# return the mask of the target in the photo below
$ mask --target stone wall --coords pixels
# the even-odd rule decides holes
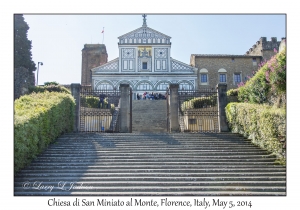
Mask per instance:
[[[250,51],[247,51],[245,55],[255,55],[262,56],[263,60],[269,60],[272,56],[276,54],[277,53],[273,50],[276,49],[277,52],[279,50],[280,42],[279,40],[278,42],[276,37],[271,37],[271,41],[267,41],[267,38],[265,37],[261,37],[259,41],[256,42],[249,50]],[[284,39],[286,38],[281,38]]]
[[[19,67],[14,69],[14,100],[18,98],[23,95],[27,94],[30,86],[34,86],[35,84],[35,76],[33,72],[23,67]]]
[[[90,70],[95,67],[97,67],[106,63],[107,63],[108,55],[106,50],[106,46],[103,44],[85,44],[83,49],[82,50],[82,65],[81,84],[84,85],[91,85],[92,79],[91,72]]]
[[[226,70],[226,83],[228,89],[236,88],[237,86],[234,81],[234,74],[240,74],[242,82],[246,82],[247,76],[252,76],[254,70],[256,71],[261,60],[261,56],[255,56],[231,55],[233,56],[227,55],[192,55],[191,62],[198,70],[197,79],[199,89],[212,87],[216,87],[219,82],[219,70],[221,69]],[[201,83],[201,70],[207,70],[208,79],[208,83]],[[253,58],[255,58],[257,62],[253,62]]]

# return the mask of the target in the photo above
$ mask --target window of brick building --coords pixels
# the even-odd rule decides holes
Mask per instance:
[[[242,76],[241,78],[241,73],[234,73],[234,83],[235,85],[239,84],[242,80],[241,81]]]
[[[200,85],[208,85],[208,70],[206,69],[201,69],[199,73],[200,73],[199,77],[200,75]]]
[[[219,74],[219,82],[224,83],[226,83],[226,74]]]
[[[207,83],[207,74],[201,74],[201,83]]]
[[[219,76],[219,82],[222,83],[226,83],[227,81],[227,71],[224,69],[222,68],[218,70]]]
[[[252,58],[253,65],[256,66],[257,65],[257,61],[256,58]]]

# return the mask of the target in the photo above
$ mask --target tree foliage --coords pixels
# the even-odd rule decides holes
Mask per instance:
[[[36,66],[34,62],[32,60],[32,52],[31,54],[32,43],[27,37],[27,33],[29,29],[29,27],[27,23],[26,23],[22,14],[15,14],[14,17],[14,68],[23,67],[29,69],[30,71],[34,71],[36,70]]]

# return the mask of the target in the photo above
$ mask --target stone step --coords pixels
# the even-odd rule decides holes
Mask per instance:
[[[114,175],[106,177],[91,176],[85,177],[80,178],[80,181],[92,182],[105,181],[121,181],[119,180],[140,182],[145,181],[157,181],[168,182],[176,180],[181,182],[186,181],[195,181],[204,182],[209,181],[207,182],[220,181],[228,182],[233,181],[233,182],[248,181],[259,181],[257,182],[268,181],[272,182],[275,181],[286,181],[286,176],[278,176],[270,177],[267,173],[266,175],[256,176],[235,176],[233,175],[229,177],[219,176],[211,176],[205,177],[195,176],[181,177],[183,176],[161,177],[146,176],[138,177],[128,177],[118,176]],[[69,181],[70,179],[68,176],[55,178],[43,177],[38,177],[38,181],[49,182],[65,181]],[[15,177],[14,180],[17,185],[22,182],[26,181],[33,182],[37,181],[36,177]]]
[[[86,186],[88,185],[98,187],[104,187],[125,186],[123,187],[132,186],[134,187],[139,186],[143,187],[150,186],[180,186],[178,187],[187,186],[281,186],[285,187],[286,183],[285,181],[274,181],[276,180],[268,181],[246,181],[242,180],[238,181],[233,180],[229,181],[225,181],[221,180],[217,181],[216,180],[206,181],[198,181],[194,180],[188,181],[189,180],[178,181],[180,180],[172,181],[168,181],[164,180],[158,181],[159,180],[147,181],[143,180],[135,181],[136,180],[128,181],[113,181],[109,180],[99,181],[82,181],[82,180],[79,182]],[[43,181],[42,185],[56,185],[59,183],[56,181],[51,181],[53,180],[49,181]]]
[[[241,189],[240,191],[236,190],[220,191],[190,191],[188,188],[186,191],[182,190],[176,190],[172,191],[170,190],[166,192],[155,191],[155,192],[151,191],[137,192],[128,191],[124,192],[125,191],[105,192],[107,191],[99,192],[84,191],[80,192],[70,192],[70,190],[62,190],[58,192],[46,191],[41,191],[37,192],[37,191],[30,192],[26,191],[24,192],[20,192],[15,190],[14,196],[71,196],[69,195],[76,196],[132,196],[286,196],[286,192],[284,192],[252,191],[254,192],[248,191],[245,192],[245,189]]]
[[[269,186],[221,186],[223,187],[217,186],[171,186],[129,186],[128,187],[122,186],[95,186],[76,188],[72,190],[72,195],[74,191],[75,192],[93,192],[97,193],[97,192],[101,193],[106,192],[129,192],[133,193],[146,192],[163,192],[167,193],[171,191],[175,192],[186,191],[193,192],[193,191],[197,193],[199,191],[205,192],[226,191],[241,191],[264,192],[285,192],[286,188],[282,186],[275,186],[277,187]],[[15,191],[29,191],[21,187],[14,187]],[[55,192],[60,193],[62,190],[58,188],[53,188],[52,192],[55,196]],[[65,190],[71,187],[69,186],[65,186]]]
[[[247,196],[251,195],[262,196],[286,196],[286,167],[274,164],[275,156],[261,150],[237,135],[227,134],[212,135],[200,134],[141,134],[133,133],[131,134],[69,134],[63,135],[42,154],[37,157],[30,165],[15,175],[14,180],[14,195],[19,196],[32,195],[37,196],[44,195],[49,196],[72,195],[117,196],[123,195],[140,196],[162,195],[166,196],[175,195],[185,196],[192,195],[202,196],[219,195],[238,195]],[[65,181],[66,187],[72,183],[78,183],[88,187],[75,188],[71,190],[59,189],[58,184]],[[44,186],[56,186],[50,191],[33,188],[40,182]],[[28,184],[29,188],[24,188],[24,184]]]
[[[164,100],[140,100],[136,101],[133,101],[132,106],[132,131],[138,133],[159,133],[159,132],[163,133],[167,132],[167,108],[166,101]]]

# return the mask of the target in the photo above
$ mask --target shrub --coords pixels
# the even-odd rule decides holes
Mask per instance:
[[[271,58],[268,62],[262,64],[262,66],[253,77],[248,80],[244,85],[239,85],[238,97],[239,101],[243,102],[256,103],[258,104],[267,103],[270,95],[276,95],[279,97],[286,92],[286,54],[284,49],[281,53],[277,54]]]
[[[70,132],[73,130],[75,103],[75,101],[70,94],[46,91],[45,93],[35,93],[23,96],[16,100],[14,106],[14,166],[15,172],[29,164],[33,158],[47,147],[47,145],[54,141],[58,136],[65,132]]]
[[[272,107],[273,106],[244,103],[229,103],[225,108],[227,120],[230,128],[234,133],[238,133],[242,134],[246,137],[249,137],[255,145],[257,145],[263,149],[267,150],[271,152],[281,158],[285,158],[285,146],[284,144],[286,140],[286,113],[285,109]]]
[[[81,103],[81,107],[94,108],[99,108],[99,98],[94,96],[82,96],[80,100],[81,100],[80,103]],[[112,112],[116,109],[115,108],[114,104],[110,104],[108,107],[108,103],[107,98],[105,98],[104,103],[104,108],[110,109],[111,112],[114,113]]]
[[[206,96],[189,99],[182,103],[181,106],[181,111],[185,111],[190,109],[194,109],[205,108],[211,106],[215,106],[217,102],[216,103],[217,97],[216,95],[212,95],[210,96]]]
[[[50,92],[59,92],[64,93],[71,94],[70,90],[68,90],[68,89],[64,87],[59,85],[49,84],[50,85],[42,86],[33,86],[29,88],[29,93],[34,93],[32,92],[39,93],[43,93],[47,91]]]
[[[44,82],[45,87],[46,86],[51,85],[55,85],[55,86],[59,85],[59,83],[54,81],[50,82]]]
[[[238,96],[238,89],[229,89],[226,94],[228,95],[226,96]]]

